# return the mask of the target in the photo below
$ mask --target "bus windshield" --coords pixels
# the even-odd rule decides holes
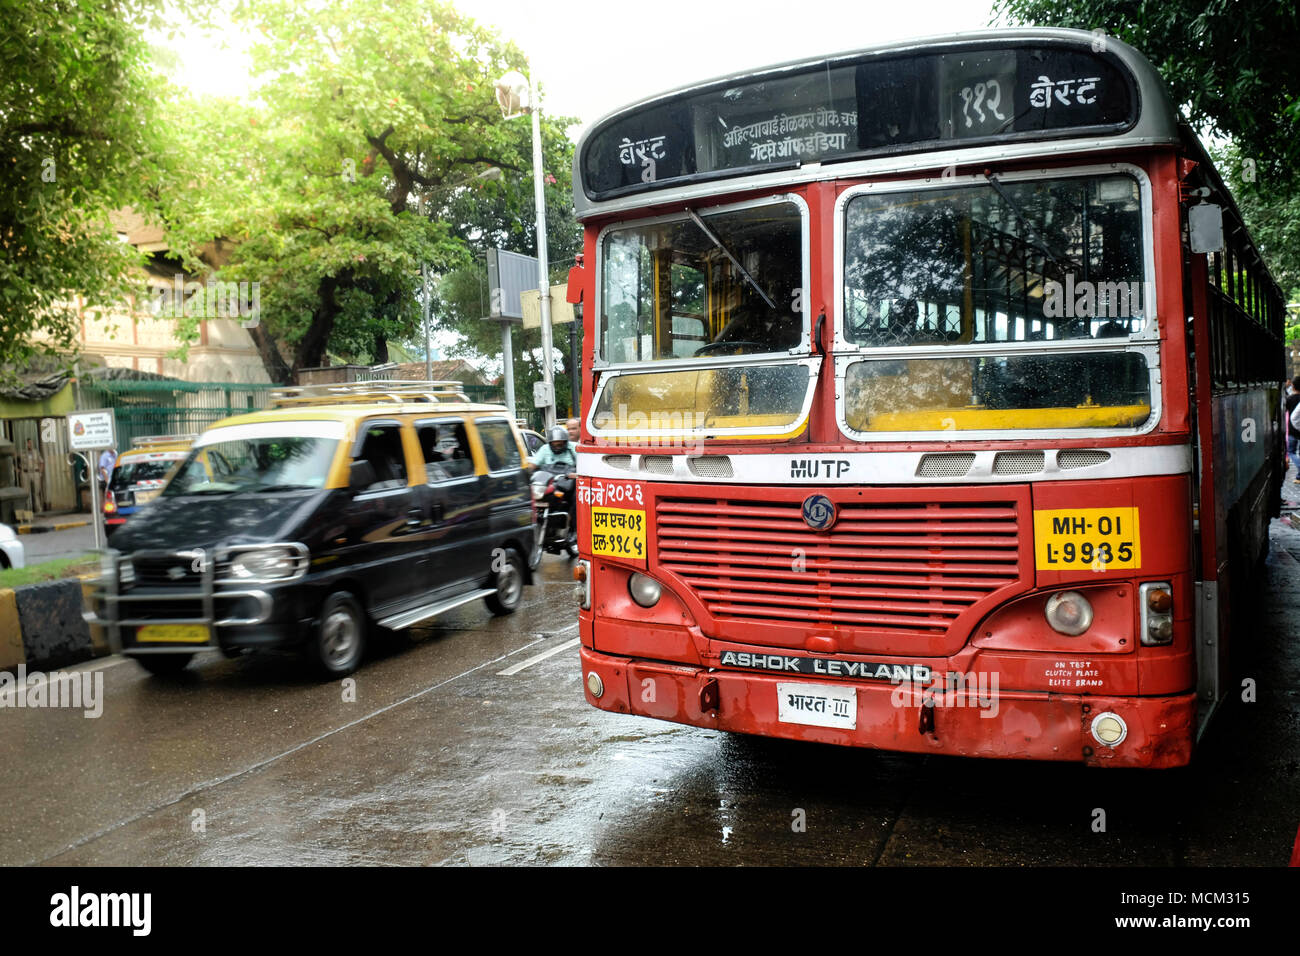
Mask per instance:
[[[1150,322],[1150,286],[1146,283],[1140,187],[1131,175],[1110,175],[1003,182],[992,177],[975,185],[852,195],[845,205],[844,336],[862,349],[895,349],[893,359],[851,363],[845,379],[845,423],[852,432],[1090,428],[1138,428],[1151,418],[1148,359],[1125,345]],[[920,347],[930,347],[930,357],[896,360]],[[1083,341],[1096,341],[1096,350],[1079,351]]]
[[[793,355],[807,352],[802,209],[794,201],[780,199],[709,213],[690,210],[678,217],[612,229],[605,234],[601,247],[600,354],[606,363],[624,367],[618,374],[606,376],[596,401],[592,427],[607,437],[651,435],[684,437],[704,430],[740,434],[785,434],[797,428],[805,415],[813,380],[808,366]],[[638,368],[653,361],[654,371]]]
[[[694,215],[609,231],[602,244],[601,353],[604,361],[615,364],[699,359],[731,355],[788,352],[803,342],[802,216],[796,203],[785,201],[719,213]]]
[[[847,339],[864,347],[1043,341],[1078,338],[1109,338],[1139,332],[1146,323],[1140,195],[1136,180],[1123,175],[1000,183],[996,178],[981,186],[855,195],[846,206],[845,319]]]

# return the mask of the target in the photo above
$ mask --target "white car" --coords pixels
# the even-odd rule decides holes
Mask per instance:
[[[9,526],[0,524],[0,569],[9,568],[23,568],[25,564],[24,549],[22,542]]]

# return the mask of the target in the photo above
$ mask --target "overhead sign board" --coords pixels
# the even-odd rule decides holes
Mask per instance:
[[[83,451],[115,447],[114,413],[110,408],[75,412],[67,414],[69,433],[69,447],[75,451]]]
[[[567,285],[559,284],[551,286],[551,320],[553,325],[573,322],[575,318],[573,306],[566,301]],[[539,328],[541,323],[540,290],[535,287],[521,293],[522,328],[526,329]]]
[[[536,258],[493,248],[487,251],[487,261],[490,296],[490,313],[488,318],[500,321],[508,320],[518,322],[523,316],[520,298],[522,292],[529,289],[537,290],[538,284],[538,262]]]

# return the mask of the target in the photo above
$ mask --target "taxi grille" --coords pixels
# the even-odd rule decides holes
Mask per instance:
[[[200,583],[201,577],[194,567],[195,562],[193,556],[181,555],[153,556],[145,557],[136,555],[132,562],[137,586],[154,587],[195,587]]]
[[[1016,501],[933,502],[924,500],[841,503],[836,523],[829,532],[815,532],[803,522],[801,500],[742,501],[738,500],[663,498],[657,505],[657,540],[659,563],[687,584],[715,619],[806,627],[820,625],[867,629],[895,634],[943,635],[959,616],[1021,581],[1021,509]]]

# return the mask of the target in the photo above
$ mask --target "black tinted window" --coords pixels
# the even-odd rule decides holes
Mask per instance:
[[[367,490],[403,487],[407,484],[407,472],[400,428],[396,425],[368,425],[363,443],[356,460],[369,461],[374,469],[376,480]]]
[[[522,463],[513,433],[508,423],[497,421],[493,422],[479,422],[477,425],[483,445],[488,470],[493,472],[522,467]]]
[[[474,468],[464,424],[458,421],[423,424],[416,426],[426,470],[426,479],[429,483],[472,475]]]

